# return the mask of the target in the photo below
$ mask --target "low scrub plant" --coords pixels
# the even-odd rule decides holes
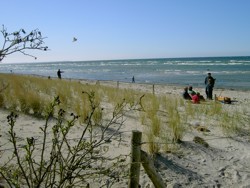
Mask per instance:
[[[158,143],[159,139],[157,139],[151,130],[151,128],[149,127],[145,134],[146,138],[147,142],[146,140],[147,151],[151,154],[153,155],[159,153],[160,151],[160,144]]]
[[[150,118],[152,130],[153,135],[157,137],[160,135],[161,127],[161,122],[158,116],[156,115],[154,115],[154,116]]]
[[[168,126],[170,128],[170,132],[172,137],[172,141],[176,143],[176,142],[180,142],[184,135],[185,131],[185,124],[182,122],[180,113],[178,109],[178,99],[174,98],[170,99],[172,100],[168,100],[168,102],[166,106],[167,107],[166,112],[167,110]]]
[[[126,161],[126,155],[118,155],[111,159],[107,156],[109,144],[113,138],[115,138],[124,122],[123,117],[128,108],[128,104],[125,100],[122,104],[118,104],[115,108],[110,119],[105,121],[100,121],[104,118],[94,113],[99,113],[99,103],[95,103],[95,95],[85,92],[83,93],[87,95],[91,106],[91,110],[85,124],[81,125],[82,127],[80,137],[72,140],[69,135],[72,129],[76,126],[79,116],[72,113],[68,116],[66,111],[60,108],[61,100],[57,96],[50,105],[45,110],[45,125],[40,127],[43,136],[41,140],[37,140],[31,136],[26,138],[26,143],[20,148],[19,143],[18,134],[15,129],[15,124],[18,119],[18,115],[13,112],[8,116],[9,135],[9,139],[12,144],[13,154],[9,161],[2,162],[0,168],[0,174],[10,187],[87,187],[97,179],[102,181],[97,182],[99,187],[105,186],[108,180],[109,186],[119,181],[121,177],[127,176],[127,171],[125,170],[127,166]],[[56,117],[55,125],[51,125],[51,118]],[[58,106],[60,109],[55,116],[55,110]],[[100,127],[93,126],[98,122]],[[110,134],[109,129],[112,129],[112,134]]]
[[[225,112],[220,115],[221,117],[220,122],[219,120],[219,124],[223,130],[224,134],[228,135],[238,133],[239,131],[239,126],[238,126],[240,123],[241,122],[239,114],[237,112],[233,113],[227,112]]]

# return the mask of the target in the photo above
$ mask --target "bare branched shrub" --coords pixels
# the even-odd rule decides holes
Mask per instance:
[[[85,124],[81,125],[81,133],[79,138],[72,139],[70,136],[71,131],[77,126],[78,116],[72,113],[69,115],[62,109],[55,115],[55,108],[60,106],[61,101],[58,96],[46,109],[45,126],[40,127],[43,136],[40,141],[32,137],[26,138],[26,142],[20,147],[18,135],[15,129],[15,124],[19,117],[13,112],[8,116],[9,132],[9,139],[12,144],[13,150],[13,156],[0,167],[0,173],[10,187],[84,187],[89,186],[90,182],[96,182],[96,179],[102,180],[98,182],[99,187],[106,185],[108,180],[110,186],[119,181],[122,177],[127,176],[128,171],[126,169],[127,165],[126,161],[127,155],[118,155],[112,158],[109,155],[109,144],[117,135],[124,122],[123,117],[126,112],[130,110],[130,105],[125,100],[121,103],[117,104],[109,119],[103,120],[102,116],[96,115],[100,113],[99,111],[100,103],[96,102],[94,93],[83,92],[87,95],[91,106],[91,110]],[[52,117],[57,117],[53,126]],[[94,126],[98,122],[100,126]]]
[[[35,29],[27,33],[24,29],[20,29],[14,32],[8,32],[6,27],[3,25],[1,30],[0,31],[2,34],[3,40],[3,44],[1,48],[0,49],[0,62],[7,56],[18,52],[23,54],[24,55],[30,56],[36,59],[38,58],[26,52],[28,50],[40,50],[47,51],[48,47],[44,45],[44,41],[45,37],[43,37],[41,32],[37,29]]]

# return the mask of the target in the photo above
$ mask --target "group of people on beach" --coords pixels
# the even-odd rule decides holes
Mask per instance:
[[[198,92],[196,92],[194,91],[192,86],[187,86],[189,87],[185,87],[182,95],[184,99],[189,100],[190,100],[194,103],[200,103],[201,100],[205,100],[203,96]],[[207,77],[206,77],[204,82],[206,87],[205,86],[205,90],[206,96],[208,100],[212,100],[213,92],[213,88],[215,83],[215,79],[212,77],[211,73],[208,73]]]
[[[192,86],[187,86],[189,87],[185,87],[182,95],[185,100],[190,100],[194,103],[200,103],[201,97],[200,93],[198,92],[196,92],[194,91]]]

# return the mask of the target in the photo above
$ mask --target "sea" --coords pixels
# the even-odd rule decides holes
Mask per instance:
[[[0,72],[3,73],[29,74],[49,77],[57,77],[57,71],[59,68],[62,72],[62,78],[73,79],[84,79],[106,81],[110,81],[131,82],[133,75],[136,83],[158,84],[162,84],[183,86],[204,87],[204,79],[209,71],[215,79],[215,88],[222,88],[234,90],[250,90],[250,56],[241,56],[235,57],[203,57],[181,58],[166,58],[144,59],[105,60],[91,61],[66,61],[54,62],[14,63],[10,64],[4,63],[0,63]]]

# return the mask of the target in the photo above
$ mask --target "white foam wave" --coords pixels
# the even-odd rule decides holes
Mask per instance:
[[[228,63],[228,65],[242,65],[244,63],[236,62],[232,62]]]

